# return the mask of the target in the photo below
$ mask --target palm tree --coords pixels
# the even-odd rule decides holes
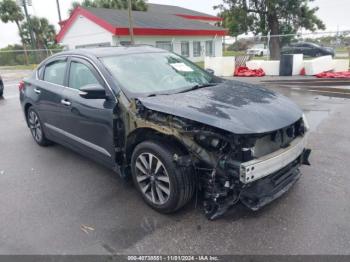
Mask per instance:
[[[46,50],[51,48],[55,48],[55,40],[56,32],[55,27],[51,24],[49,22],[46,18],[41,18],[34,16],[30,17],[30,22],[32,27],[36,45],[37,50],[38,49],[44,49]],[[21,26],[22,37],[26,43],[30,42],[30,29],[28,22],[24,22]],[[41,60],[45,58],[43,54],[44,53],[40,53],[38,57]],[[46,56],[50,55],[47,52]]]
[[[22,11],[20,7],[14,1],[10,0],[2,0],[0,3],[0,20],[4,23],[12,22],[16,23],[19,33],[23,47],[25,57],[25,61],[27,65],[28,63],[28,57],[27,50],[25,44],[24,38],[22,36],[20,22],[24,20],[24,16]]]
[[[51,24],[49,22],[46,18],[41,18],[34,16],[30,17],[30,22],[32,26],[35,40],[38,49],[46,49],[51,47],[55,42],[55,38],[56,32],[55,27]],[[22,36],[25,42],[30,42],[29,26],[28,22],[24,22],[21,27],[22,31]]]
[[[111,8],[109,9],[128,9],[128,0],[85,0],[81,3],[75,1],[72,3],[72,7],[69,10],[69,15],[71,15],[74,9],[79,6],[88,7]],[[137,11],[146,11],[147,9],[147,5],[145,0],[132,0],[132,10]]]
[[[71,15],[73,13],[74,9],[75,9],[80,6],[87,7],[97,7],[97,4],[93,1],[95,0],[84,0],[80,3],[79,1],[73,1],[71,7],[68,11],[69,15]]]

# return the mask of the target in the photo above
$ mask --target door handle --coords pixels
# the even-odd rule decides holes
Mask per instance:
[[[35,93],[40,94],[41,93],[40,89],[36,88],[34,90]]]
[[[71,104],[71,102],[65,99],[63,99],[61,100],[61,104],[62,104],[66,106],[70,106]]]

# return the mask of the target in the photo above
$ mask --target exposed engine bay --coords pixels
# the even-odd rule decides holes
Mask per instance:
[[[135,128],[140,128],[144,127],[151,128],[163,135],[173,137],[183,145],[186,150],[187,154],[180,156],[174,154],[174,161],[189,172],[194,172],[196,177],[198,194],[203,202],[206,217],[212,220],[219,217],[239,201],[252,210],[257,210],[281,195],[289,189],[300,176],[299,167],[302,163],[309,165],[308,158],[311,150],[305,148],[306,142],[307,124],[303,117],[291,124],[281,129],[270,132],[258,134],[235,134],[190,120],[146,108],[141,102],[136,100],[134,120]]]

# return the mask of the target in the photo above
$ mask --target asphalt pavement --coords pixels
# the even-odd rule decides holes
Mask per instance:
[[[306,89],[303,83],[296,84],[273,82],[265,82],[272,79],[242,79],[246,81],[259,81],[268,88],[283,93],[299,104],[308,117],[311,127],[309,145],[312,149],[311,167],[306,166],[302,167],[303,176],[287,194],[258,212],[252,212],[240,205],[234,208],[222,218],[215,221],[207,221],[200,207],[196,207],[194,202],[176,214],[164,215],[157,213],[144,204],[141,198],[131,184],[125,182],[111,171],[59,145],[43,148],[35,144],[25,123],[19,102],[17,85],[20,79],[30,73],[29,71],[0,70],[5,86],[5,98],[0,100],[0,254],[206,254],[350,254],[350,114],[350,94],[343,90],[350,87],[346,83],[335,93],[331,90],[333,84],[312,87],[312,91]]]

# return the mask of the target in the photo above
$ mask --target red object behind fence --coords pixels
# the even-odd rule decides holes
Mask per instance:
[[[324,72],[314,75],[318,78],[350,78],[350,71],[346,71],[342,72]]]
[[[249,69],[248,67],[244,67],[242,66],[235,69],[234,76],[245,77],[260,77],[265,76],[265,73],[261,68],[257,69]]]

